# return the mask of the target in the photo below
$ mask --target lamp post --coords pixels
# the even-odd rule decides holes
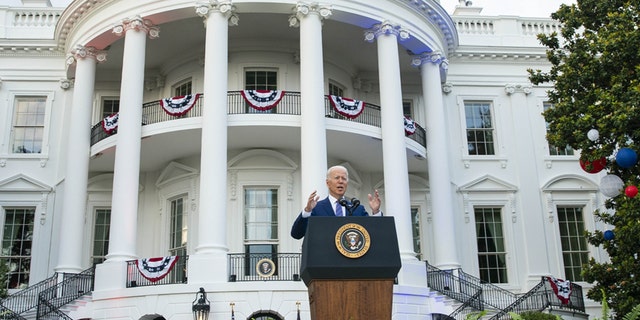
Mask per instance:
[[[209,318],[210,307],[210,303],[206,296],[205,290],[201,287],[196,294],[196,299],[193,301],[192,308],[194,320],[208,320]]]

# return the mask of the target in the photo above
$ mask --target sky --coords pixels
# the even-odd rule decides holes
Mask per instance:
[[[495,16],[498,15],[512,15],[526,17],[549,17],[551,13],[556,11],[562,3],[575,3],[575,0],[530,0],[526,1],[518,0],[472,0],[472,6],[483,8],[481,15]],[[446,11],[451,14],[459,4],[459,0],[440,0],[441,4]],[[0,6],[7,4],[11,6],[21,6],[21,0],[0,0]],[[62,7],[67,5],[72,0],[50,0],[54,7]]]

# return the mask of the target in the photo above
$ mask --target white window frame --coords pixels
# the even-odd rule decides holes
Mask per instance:
[[[8,158],[29,159],[46,159],[49,155],[49,144],[51,125],[51,112],[55,94],[50,91],[11,91],[8,96],[8,108],[9,110],[4,124],[8,131],[5,136],[4,143],[4,149],[0,151],[2,153],[6,154]],[[43,124],[42,151],[39,153],[13,153],[12,147],[14,135],[14,128],[15,106],[16,100],[22,97],[45,97],[45,116]]]
[[[471,161],[493,161],[498,160],[506,163],[507,159],[502,153],[502,143],[503,139],[501,135],[504,130],[500,130],[501,126],[498,115],[499,109],[498,97],[491,95],[470,95],[468,96],[458,96],[457,100],[459,116],[460,130],[461,149],[460,151],[465,167],[469,167]],[[466,118],[465,107],[465,102],[486,102],[490,104],[491,108],[491,117],[494,130],[493,134],[495,154],[491,155],[470,155],[468,150]]]

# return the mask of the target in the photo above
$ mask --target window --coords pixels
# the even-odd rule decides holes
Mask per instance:
[[[344,87],[334,82],[330,81],[329,84],[329,95],[331,95],[343,97],[344,95]]]
[[[13,128],[12,153],[20,153],[29,154],[42,152],[46,104],[47,98],[42,96],[24,96],[15,98],[15,110]]]
[[[192,93],[192,80],[188,79],[174,86],[174,96],[184,96],[188,95]]]
[[[278,239],[278,189],[253,187],[251,188],[246,188],[244,192],[244,220],[245,228],[244,232],[245,252],[246,256],[245,261],[245,275],[256,275],[255,265],[258,261],[264,258],[268,258],[277,264]]]
[[[495,155],[494,136],[494,131],[491,114],[491,104],[487,102],[465,102],[466,131],[469,155]]]
[[[491,283],[507,283],[506,254],[504,243],[504,236],[502,227],[501,208],[474,208],[476,229],[478,256],[479,272],[481,280]]]
[[[277,71],[261,70],[245,70],[245,90],[277,90]],[[277,106],[267,110],[257,110],[253,108],[246,102],[245,107],[246,113],[277,113]]]
[[[555,146],[550,143],[548,144],[549,150],[549,152],[551,156],[565,155],[574,155],[574,151],[571,147],[567,145],[566,147],[562,148]],[[553,104],[546,102],[545,102],[543,106],[544,110],[545,111],[553,107]],[[548,122],[545,122],[546,128],[548,133],[549,126]]]
[[[102,99],[102,118],[100,119],[103,119],[107,117],[118,113],[119,111],[119,99],[116,97],[106,97]]]
[[[175,283],[186,282],[186,263],[187,255],[188,233],[188,216],[185,207],[185,197],[181,197],[170,201],[170,237],[169,254],[173,256],[179,256],[178,262],[169,276],[171,279],[171,283]]]
[[[402,104],[403,110],[403,115],[408,118],[413,119],[412,105],[412,101],[407,100],[403,100]]]
[[[277,90],[277,71],[261,70],[246,70],[245,73],[245,90]]]
[[[584,224],[582,207],[557,207],[558,221],[566,280],[583,281],[581,274],[582,265],[588,263],[588,249],[586,239],[584,235],[585,228]]]
[[[421,260],[421,250],[420,227],[420,217],[419,213],[418,208],[412,207],[411,210],[412,225],[413,245],[414,251],[419,260]]]
[[[29,283],[31,257],[32,239],[34,226],[35,208],[8,208],[4,210],[5,216],[4,227],[2,237],[2,253],[0,257],[0,263],[4,263],[8,265],[7,281],[6,286],[7,289],[19,289],[26,288]]]
[[[93,265],[101,263],[105,261],[108,253],[109,242],[110,222],[111,208],[105,208],[103,209],[96,209],[95,212],[94,231],[93,248],[91,259]]]

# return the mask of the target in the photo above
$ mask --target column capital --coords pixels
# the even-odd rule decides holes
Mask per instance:
[[[522,92],[526,95],[528,95],[532,93],[532,85],[530,84],[506,84],[505,87],[505,93],[509,96],[510,96],[518,92]]]
[[[394,35],[402,41],[408,39],[410,35],[409,31],[401,27],[400,25],[394,24],[389,21],[385,21],[374,25],[372,28],[365,31],[365,41],[372,42],[381,35]]]
[[[212,12],[217,12],[222,14],[229,20],[229,25],[234,26],[238,24],[239,18],[236,13],[236,8],[230,0],[217,1],[215,0],[210,0],[208,1],[198,1],[195,7],[196,12],[199,16],[206,20]]]
[[[333,10],[331,6],[318,4],[319,3],[312,3],[298,2],[293,9],[293,14],[289,18],[289,23],[290,27],[299,27],[300,22],[301,18],[309,15],[310,14],[316,14],[322,19],[328,19],[332,14]]]
[[[430,63],[441,66],[443,69],[448,70],[448,61],[440,51],[433,51],[431,52],[426,52],[416,56],[414,56],[411,62],[412,65],[418,67],[426,63]]]
[[[101,63],[106,61],[107,55],[106,51],[100,50],[92,46],[76,45],[70,52],[67,57],[67,62],[66,60],[67,65],[71,65],[79,60],[90,58],[95,59],[96,62]]]
[[[134,16],[136,17],[123,19],[121,23],[114,26],[112,32],[118,36],[122,36],[126,31],[131,30],[142,31],[148,34],[149,39],[154,39],[159,37],[159,27],[153,24],[150,20],[141,18],[140,16]]]

